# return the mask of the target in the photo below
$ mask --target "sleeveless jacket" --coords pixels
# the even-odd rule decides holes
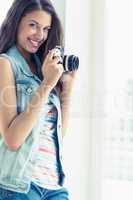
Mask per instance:
[[[15,151],[9,149],[4,142],[4,140],[0,134],[0,187],[6,189],[19,192],[26,193],[28,192],[30,188],[32,168],[29,163],[28,160],[34,156],[34,152],[37,147],[38,143],[37,142],[39,137],[39,133],[44,122],[47,111],[44,104],[40,113],[36,123],[33,128],[31,132],[19,149]],[[32,73],[28,65],[17,49],[14,44],[6,53],[0,55],[6,58],[10,61],[12,68],[15,80],[16,91],[17,105],[17,112],[18,114],[25,111],[26,107],[35,93],[37,89],[41,83],[41,78],[40,78]],[[57,127],[56,129],[57,133],[57,157],[59,168],[59,185],[63,185],[65,175],[62,168],[62,148],[61,125],[61,113],[59,97],[53,89],[48,98],[54,104],[58,112]],[[38,73],[40,73],[41,68],[41,64],[39,59],[37,55],[33,54],[34,61],[36,62],[37,66]],[[21,135],[21,130],[19,130],[19,131]]]

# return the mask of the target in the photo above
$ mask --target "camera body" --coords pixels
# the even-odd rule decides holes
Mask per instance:
[[[55,50],[54,57],[59,56],[61,58],[59,62],[60,63],[63,65],[64,71],[65,72],[77,70],[79,66],[79,58],[77,56],[73,55],[64,55],[64,50],[61,46],[57,46],[53,49]]]

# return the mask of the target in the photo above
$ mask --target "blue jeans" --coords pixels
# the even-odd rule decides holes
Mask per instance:
[[[23,193],[20,193],[7,190],[0,188],[0,200],[69,200],[69,196],[68,192],[66,188],[62,188],[57,190],[53,190],[45,189],[41,187],[40,187],[34,183],[32,181],[31,186],[29,192],[27,194]]]

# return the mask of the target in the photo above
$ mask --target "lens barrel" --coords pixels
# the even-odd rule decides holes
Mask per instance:
[[[78,69],[79,65],[79,58],[77,56],[71,55],[64,55],[63,59],[63,63],[64,71],[73,71]]]

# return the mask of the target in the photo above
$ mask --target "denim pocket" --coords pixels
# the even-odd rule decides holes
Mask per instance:
[[[26,79],[18,79],[20,80],[16,80],[16,84],[17,96],[17,107],[18,113],[23,112],[26,108],[27,104],[30,102],[31,98],[35,93],[37,88],[37,85],[34,84],[30,81]]]

